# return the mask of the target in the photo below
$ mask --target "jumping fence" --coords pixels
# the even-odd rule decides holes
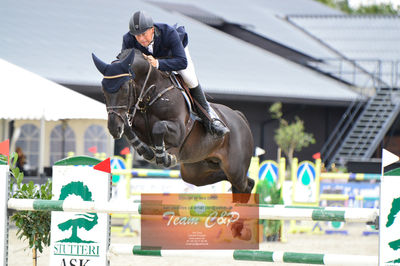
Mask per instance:
[[[128,254],[144,256],[176,256],[208,258],[227,258],[238,260],[315,264],[328,265],[332,264],[353,265],[378,265],[378,256],[344,255],[248,250],[147,250],[139,246],[125,245],[110,245],[110,222],[108,213],[130,213],[141,215],[141,202],[115,201],[110,200],[110,193],[111,173],[95,167],[104,163],[97,159],[86,157],[74,157],[57,162],[53,167],[53,192],[55,200],[8,199],[8,165],[0,165],[0,175],[4,177],[1,185],[4,196],[2,202],[5,214],[1,220],[1,235],[7,236],[8,226],[7,210],[43,210],[52,211],[52,233],[50,265],[68,265],[75,255],[81,259],[86,256],[95,265],[108,265],[109,256]],[[349,208],[304,206],[264,205],[253,206],[244,204],[243,208],[259,207],[259,218],[273,220],[300,220],[323,221],[359,222],[378,224],[379,210],[371,208]],[[385,249],[380,248],[381,262],[387,263],[396,258],[396,253],[386,253],[384,259],[382,253]],[[3,247],[2,259],[3,265],[7,265],[7,237],[1,243]],[[388,194],[394,198],[400,198],[400,193],[392,190]],[[86,235],[82,232],[77,233],[76,227],[86,227]],[[394,209],[384,204],[385,211],[389,214]],[[380,214],[381,223],[386,225],[381,229],[386,229],[388,221],[382,222],[382,214]],[[390,205],[393,201],[385,195],[385,200]],[[400,180],[400,172],[392,174],[398,178],[394,181]],[[393,226],[390,230],[396,230],[399,226]],[[385,243],[381,236],[380,246]],[[390,184],[384,188],[390,188]],[[391,215],[385,215],[385,219]]]

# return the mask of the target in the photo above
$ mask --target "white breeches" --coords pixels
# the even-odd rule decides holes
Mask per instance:
[[[179,71],[177,71],[182,77],[185,82],[190,89],[193,88],[197,87],[199,84],[195,71],[195,68],[189,52],[188,46],[186,46],[184,50],[185,50],[185,52],[187,60],[187,68]]]

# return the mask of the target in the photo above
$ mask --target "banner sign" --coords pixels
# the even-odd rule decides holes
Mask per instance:
[[[314,164],[311,162],[305,161],[300,163],[297,170],[296,174],[296,178],[293,186],[293,202],[298,203],[306,203],[313,204],[318,203],[319,185],[319,180],[317,180],[316,170]]]
[[[400,265],[400,193],[400,170],[399,168],[385,174],[381,179],[381,192],[380,215],[380,244],[379,265],[384,266]]]
[[[232,202],[232,194],[186,194],[142,194],[141,219],[141,227],[142,233],[141,240],[142,246],[155,247],[163,249],[258,249],[258,223],[259,209],[255,199],[255,194],[242,194],[245,195],[250,195],[250,201],[245,204],[241,204]]]
[[[51,232],[50,265],[64,266],[68,265],[80,265],[91,266],[108,265],[107,257],[107,251],[109,243],[109,215],[105,213],[86,213],[64,212],[54,212],[53,210],[51,220]],[[53,200],[72,200],[93,201],[106,203],[109,199],[111,177],[110,173],[96,170],[91,166],[85,165],[68,166],[62,165],[55,165],[53,168]]]

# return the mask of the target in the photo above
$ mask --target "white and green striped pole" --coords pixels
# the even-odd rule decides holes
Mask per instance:
[[[259,206],[259,219],[278,220],[299,220],[322,221],[358,222],[375,222],[378,215],[378,209],[368,208],[353,208],[331,207],[311,207],[276,205],[270,205],[264,204]],[[141,204],[136,202],[118,201],[101,202],[74,200],[44,200],[22,199],[10,199],[8,203],[8,208],[18,210],[42,210],[53,211],[76,212],[116,213],[123,213],[140,215],[141,211]],[[237,208],[250,208],[255,207],[254,205],[244,205]],[[153,215],[160,215],[158,211]],[[162,211],[162,205],[158,208]],[[177,205],[174,209],[180,208]],[[244,217],[247,218],[257,218],[255,217]]]
[[[314,264],[323,265],[351,265],[376,266],[378,262],[378,256],[372,256],[351,255],[335,254],[327,254],[305,253],[291,252],[269,251],[247,250],[173,250],[147,249],[137,246],[118,244],[111,244],[109,251],[108,256],[123,255],[149,256],[166,257],[182,257],[191,258],[214,259],[228,259],[248,261],[273,262],[286,263]]]

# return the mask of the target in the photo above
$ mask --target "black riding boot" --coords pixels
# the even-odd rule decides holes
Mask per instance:
[[[194,98],[208,114],[208,118],[201,110],[198,110],[198,114],[202,119],[204,124],[211,134],[216,135],[219,137],[221,137],[227,133],[229,132],[229,130],[219,118],[217,114],[212,109],[206,99],[203,91],[201,88],[200,83],[197,87],[193,88],[190,89],[191,94]]]

